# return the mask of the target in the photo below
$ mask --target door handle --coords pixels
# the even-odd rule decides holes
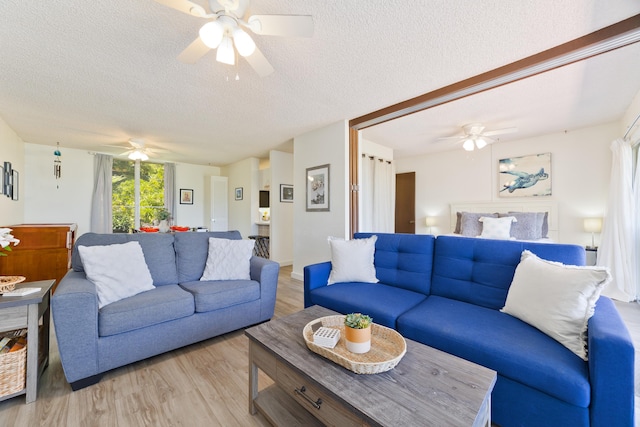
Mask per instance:
[[[409,223],[411,224],[415,224],[415,220],[410,220]]]

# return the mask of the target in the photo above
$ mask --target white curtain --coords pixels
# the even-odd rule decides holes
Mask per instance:
[[[175,182],[176,168],[174,163],[164,163],[164,203],[165,207],[170,213],[171,217],[173,220],[173,224],[177,224],[176,213],[176,195]]]
[[[634,173],[634,181],[633,185],[635,206],[634,220],[633,221],[636,227],[635,234],[635,246],[636,250],[634,258],[636,276],[635,278],[636,282],[634,287],[635,289],[634,294],[636,301],[640,295],[640,283],[637,282],[640,280],[640,260],[638,260],[638,256],[640,256],[640,154],[637,147],[632,152],[636,160],[636,165]],[[639,141],[633,145],[637,145],[640,141]]]
[[[94,186],[92,200],[90,227],[91,231],[97,233],[112,233],[113,229],[112,222],[112,178],[113,156],[101,154],[96,154],[94,160]]]
[[[636,292],[636,228],[635,213],[636,203],[634,199],[632,149],[630,144],[622,139],[617,139],[611,144],[612,158],[612,164],[608,203],[601,236],[601,245],[598,254],[597,264],[609,268],[614,279],[604,290],[602,294],[618,300],[627,302],[635,300]]]
[[[393,233],[395,228],[394,212],[395,204],[395,170],[392,162],[382,159],[376,158],[372,156],[364,155],[362,160],[361,211],[361,222],[359,228],[360,231]]]

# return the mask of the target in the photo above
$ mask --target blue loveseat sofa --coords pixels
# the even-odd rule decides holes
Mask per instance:
[[[67,380],[75,390],[98,382],[104,372],[187,345],[268,320],[274,315],[279,264],[270,260],[253,256],[250,262],[250,280],[200,281],[208,256],[208,237],[235,239],[242,238],[238,231],[221,232],[161,234],[104,234],[86,233],[76,240],[72,256],[72,268],[61,281],[51,299],[52,313],[62,366]],[[99,309],[96,286],[87,279],[78,250],[78,246],[122,244],[132,241],[139,242],[153,281],[154,289],[111,303]]]
[[[584,265],[585,253],[582,247],[573,245],[504,241],[446,236],[383,234],[376,233],[374,264],[379,283],[337,283],[326,285],[332,268],[330,262],[311,265],[304,268],[304,293],[305,307],[317,304],[342,313],[363,312],[372,316],[375,322],[396,329],[405,337],[458,356],[497,371],[498,377],[492,396],[492,421],[501,426],[557,426],[632,427],[634,420],[634,348],[628,332],[614,304],[609,298],[601,297],[588,324],[588,362],[584,360],[553,339],[526,323],[501,311],[523,250],[529,250],[540,258],[572,265]],[[354,238],[368,238],[372,233],[358,233]]]

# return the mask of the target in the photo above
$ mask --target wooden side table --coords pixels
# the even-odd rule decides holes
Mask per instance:
[[[38,381],[44,369],[48,366],[49,356],[50,310],[50,296],[55,280],[42,280],[44,281],[26,282],[16,285],[16,289],[28,287],[37,287],[42,289],[38,292],[21,297],[10,297],[0,296],[0,332],[18,329],[27,328],[27,355],[26,378],[26,388],[11,395],[0,397],[0,401],[8,399],[19,395],[26,394],[26,403],[30,403],[36,400]]]

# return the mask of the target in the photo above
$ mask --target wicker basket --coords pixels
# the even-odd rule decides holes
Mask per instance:
[[[320,318],[308,323],[303,330],[303,335],[308,348],[312,351],[358,374],[376,374],[393,369],[400,361],[406,352],[406,343],[403,337],[393,329],[376,324],[372,324],[372,333],[371,350],[363,354],[355,354],[347,350],[344,340],[344,315],[335,315]],[[319,321],[326,327],[339,329],[341,337],[339,342],[333,349],[319,346],[313,342],[313,332],[311,326]]]
[[[26,362],[27,346],[24,346],[22,349],[9,353],[0,354],[0,397],[10,395],[18,392],[24,389],[26,385]]]
[[[0,294],[6,292],[15,290],[15,285],[24,281],[26,277],[22,276],[0,276]]]

